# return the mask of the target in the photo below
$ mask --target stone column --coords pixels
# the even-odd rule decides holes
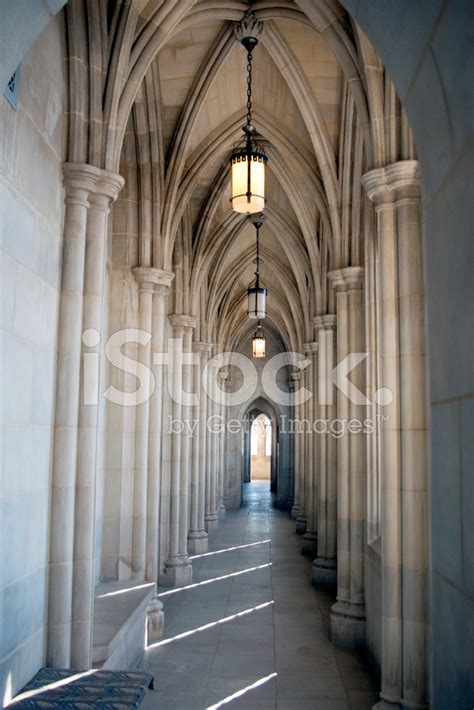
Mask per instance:
[[[94,569],[95,484],[97,441],[98,405],[86,404],[83,398],[83,375],[81,361],[81,336],[84,332],[84,345],[97,346],[97,332],[100,339],[106,252],[107,220],[110,203],[115,200],[123,184],[121,176],[88,165],[64,164],[65,208],[60,310],[58,328],[58,352],[52,484],[47,654],[48,665],[85,668],[91,666]]]
[[[336,571],[337,561],[336,553],[337,545],[337,440],[327,428],[326,422],[332,422],[336,417],[336,407],[331,373],[334,361],[337,316],[332,314],[315,317],[314,324],[318,339],[318,383],[317,424],[318,452],[317,466],[318,484],[318,541],[317,558],[313,561],[312,580],[316,586],[332,588],[336,586],[337,575]]]
[[[298,424],[297,425],[299,433],[296,436],[295,444],[298,448],[298,463],[299,467],[297,472],[298,480],[298,513],[296,517],[296,533],[303,535],[306,530],[307,521],[306,512],[306,450],[305,439],[306,439],[304,419],[305,419],[305,402],[298,402],[298,395],[296,395],[297,404],[296,408]],[[300,388],[304,388],[307,377],[307,371],[302,373]]]
[[[225,464],[226,442],[225,424],[226,418],[226,393],[227,381],[229,374],[227,370],[222,370],[218,372],[219,384],[219,393],[220,401],[218,404],[218,410],[221,418],[220,423],[223,429],[222,433],[218,435],[218,454],[217,458],[218,462],[218,514],[219,520],[224,520],[226,513],[226,509],[224,503],[224,478],[225,474],[224,470]]]
[[[206,499],[205,522],[207,531],[218,526],[218,515],[216,511],[216,435],[213,431],[216,425],[216,416],[217,412],[215,388],[216,390],[217,369],[213,362],[207,369],[207,420],[206,467]]]
[[[134,457],[135,461],[133,483],[132,532],[131,557],[131,579],[144,579],[145,573],[147,498],[148,456],[149,397],[143,402],[135,406],[135,434]],[[143,332],[151,335],[152,317],[153,283],[150,279],[149,269],[138,267],[132,270],[133,275],[138,284],[138,328]],[[137,357],[151,372],[151,342],[141,348],[137,348]],[[151,379],[148,375],[146,383],[142,377],[142,385],[147,388],[150,397],[151,391]]]
[[[162,459],[163,381],[163,365],[153,368],[155,379],[155,390],[151,397],[149,405],[148,428],[148,471],[146,509],[146,546],[145,577],[147,581],[157,582],[159,574],[159,553],[160,505]],[[148,279],[153,285],[151,324],[152,337],[151,346],[153,355],[165,353],[166,322],[166,304],[170,286],[174,277],[173,272],[152,268],[146,270]]]
[[[381,380],[386,414],[390,419],[381,429],[382,501],[381,537],[382,546],[382,688],[377,709],[424,708],[427,702],[426,633],[426,575],[427,557],[426,480],[427,472],[424,305],[421,232],[420,223],[420,177],[418,161],[401,161],[384,168],[371,171],[362,178],[368,196],[376,204],[379,261],[381,355]]]
[[[302,553],[309,555],[315,555],[317,551],[317,486],[315,453],[317,449],[315,442],[317,436],[313,431],[313,427],[317,405],[316,393],[317,373],[317,350],[319,345],[315,342],[305,344],[305,355],[311,362],[307,369],[306,387],[312,394],[305,404],[305,418],[309,421],[310,431],[304,434],[305,440],[306,455],[305,459],[306,481],[306,531],[303,536]]]
[[[359,392],[359,400],[354,395],[348,396],[338,389],[337,402],[338,431],[345,431],[337,440],[338,499],[337,504],[337,600],[331,611],[330,635],[334,643],[354,647],[365,645],[364,551],[364,534],[366,490],[365,447],[363,424],[365,417],[365,362],[350,371],[350,380]],[[330,287],[335,288],[337,315],[337,364],[341,363],[350,353],[364,353],[365,342],[363,288],[363,267],[348,267],[328,274]]]
[[[203,369],[209,353],[209,343],[194,341],[192,350],[199,355],[199,364],[194,369],[194,390],[199,396],[199,403],[195,410],[195,414],[197,421],[197,428],[192,441],[191,494],[190,517],[190,528],[188,536],[188,551],[193,555],[205,553],[208,549],[208,537],[205,527],[206,458],[206,429],[207,407],[207,397],[202,385]]]
[[[293,431],[293,500],[291,511],[291,517],[296,520],[300,511],[299,499],[300,477],[300,455],[298,427],[300,407],[297,393],[300,385],[301,375],[301,371],[297,371],[291,374],[293,399],[294,404],[292,414],[294,420]]]
[[[189,518],[188,503],[189,472],[190,464],[190,441],[189,434],[184,430],[172,433],[171,438],[170,502],[170,530],[169,553],[168,558],[165,563],[165,570],[164,579],[172,586],[181,586],[190,583],[192,579],[192,566],[188,556],[187,545],[188,522]],[[191,381],[192,373],[190,364],[183,364],[179,351],[179,343],[173,354],[173,363],[168,362],[168,367],[172,367],[172,373],[175,390],[172,405],[172,417],[175,422],[186,421],[189,407],[182,404],[179,395],[191,391]],[[194,319],[184,315],[171,315],[169,319],[173,329],[173,337],[182,342],[182,355],[191,353],[192,329],[195,325]]]

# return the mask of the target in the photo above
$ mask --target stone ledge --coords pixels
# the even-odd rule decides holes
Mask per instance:
[[[99,583],[95,589],[92,660],[94,668],[102,668],[112,670],[129,670],[135,668],[140,661],[145,651],[145,632],[148,606],[156,594],[156,584],[135,580],[122,582],[113,581]]]

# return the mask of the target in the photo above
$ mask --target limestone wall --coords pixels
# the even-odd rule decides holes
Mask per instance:
[[[0,331],[1,348],[0,363],[1,416],[0,445],[2,471],[0,475],[0,603],[4,624],[3,633],[0,637],[0,700],[4,701],[28,680],[44,662],[44,650],[51,450],[55,383],[55,359],[63,206],[61,166],[64,160],[65,90],[63,18],[59,16],[51,22],[25,57],[21,65],[19,103],[16,111],[0,95],[0,288],[1,292]]]

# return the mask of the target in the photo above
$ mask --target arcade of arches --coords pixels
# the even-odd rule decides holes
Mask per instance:
[[[14,0],[2,0],[2,85],[17,67],[17,106],[0,98],[1,342],[1,420],[0,697],[5,705],[43,666],[131,668],[139,661],[146,614],[149,634],[159,635],[164,616],[155,589],[175,589],[193,583],[192,557],[203,555],[240,508],[245,481],[265,477],[275,507],[284,512],[311,562],[307,583],[333,596],[328,631],[332,645],[364,650],[379,674],[378,710],[467,708],[474,706],[474,605],[472,312],[473,6],[469,0],[256,0],[249,5],[264,29],[253,57],[253,119],[268,159],[264,218],[260,236],[262,280],[268,291],[265,358],[252,359],[253,321],[247,316],[247,290],[254,274],[255,232],[247,217],[230,209],[229,153],[241,134],[246,102],[246,53],[233,34],[249,3],[238,0],[52,0],[27,10]],[[121,643],[98,640],[101,617],[129,595],[131,624]],[[264,421],[264,436],[252,436],[256,423]]]

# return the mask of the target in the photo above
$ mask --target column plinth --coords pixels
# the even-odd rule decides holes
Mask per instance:
[[[347,601],[339,600],[331,607],[330,636],[331,641],[336,645],[351,648],[356,648],[366,646],[366,621],[365,606],[364,602],[358,603]]]
[[[337,567],[335,558],[315,557],[317,558],[313,561],[312,570],[312,583],[316,586],[323,588],[335,588],[337,585]]]
[[[306,531],[303,535],[302,542],[302,553],[309,556],[313,556],[317,551],[317,533],[313,532]]]

